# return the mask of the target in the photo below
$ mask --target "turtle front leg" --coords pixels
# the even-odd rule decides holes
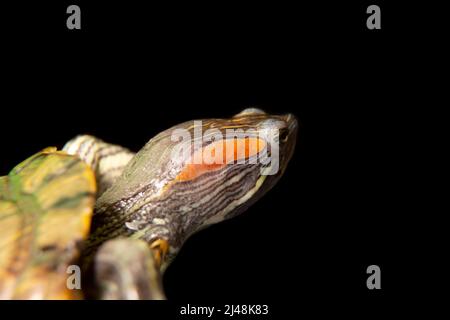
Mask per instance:
[[[126,148],[116,145],[107,143],[93,136],[87,135],[80,135],[69,141],[62,149],[69,154],[78,156],[92,168],[95,173],[98,187],[97,197],[98,197],[111,186],[122,173],[125,167],[134,156],[135,154]]]
[[[95,257],[94,269],[95,275],[96,298],[110,300],[110,299],[131,300],[158,300],[165,299],[159,267],[155,258],[145,241],[137,239],[122,238],[107,241],[100,247]]]

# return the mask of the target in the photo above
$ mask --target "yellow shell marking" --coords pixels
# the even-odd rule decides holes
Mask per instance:
[[[95,177],[91,169],[78,158],[56,150],[56,148],[47,148],[26,160],[14,168],[8,176],[0,178],[0,299],[70,299],[82,297],[79,290],[69,290],[66,285],[68,275],[66,271],[69,265],[75,263],[79,255],[77,243],[85,239],[89,231],[96,190]]]

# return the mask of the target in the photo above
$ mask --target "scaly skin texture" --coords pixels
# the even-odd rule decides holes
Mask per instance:
[[[201,124],[191,121],[180,124],[162,132],[150,140],[132,159],[128,150],[107,144],[93,137],[77,138],[79,143],[69,142],[65,148],[85,159],[96,159],[94,171],[103,166],[101,181],[108,181],[110,188],[98,187],[106,190],[97,200],[92,223],[91,234],[85,252],[86,257],[91,256],[102,243],[110,239],[122,236],[143,240],[150,244],[162,240],[168,243],[168,252],[163,269],[190,235],[207,226],[232,217],[242,212],[274,186],[285,170],[294,150],[298,125],[294,115],[271,115],[251,107],[229,119],[210,119],[202,120]],[[230,163],[230,154],[224,155],[225,165],[190,165],[186,163],[197,153],[212,145],[211,136],[218,132],[225,137],[227,129],[239,129],[249,132],[253,129],[253,136],[261,137],[272,129],[278,134],[275,138],[279,141],[279,171],[274,175],[261,175],[261,169],[264,165],[260,163],[250,164],[247,160],[267,148],[271,151],[264,139],[258,140],[260,149],[247,153],[244,157],[247,163],[243,164]],[[172,141],[174,130],[187,129],[192,137],[184,142],[193,147],[190,153],[180,153],[174,156],[174,148],[179,145],[179,140]],[[201,142],[195,135],[200,129],[203,134]],[[236,139],[236,144],[245,145],[245,140]],[[124,168],[119,178],[117,168]],[[231,160],[239,160],[239,156],[234,154]],[[114,178],[108,177],[109,171],[113,172]],[[116,161],[111,160],[111,153]]]

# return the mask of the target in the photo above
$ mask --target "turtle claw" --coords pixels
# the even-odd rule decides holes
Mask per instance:
[[[167,240],[162,239],[158,239],[151,243],[150,248],[152,249],[154,257],[158,267],[160,267],[162,264],[169,250],[169,244]]]

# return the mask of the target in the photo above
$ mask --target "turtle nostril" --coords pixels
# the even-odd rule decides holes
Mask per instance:
[[[291,121],[292,117],[292,114],[288,113],[290,114],[287,114],[286,118],[286,122],[290,123],[288,122]]]
[[[286,117],[286,121],[288,125],[289,130],[293,130],[297,128],[298,126],[298,122],[296,118],[293,114],[288,114]]]

